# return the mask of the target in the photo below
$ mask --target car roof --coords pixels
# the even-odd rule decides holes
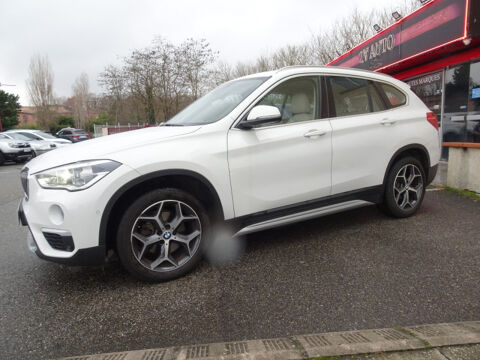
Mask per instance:
[[[294,65],[281,68],[277,70],[257,73],[245,76],[239,79],[243,79],[268,76],[280,79],[286,77],[293,75],[305,74],[309,74],[313,73],[327,75],[340,75],[366,77],[372,79],[393,83],[403,88],[410,87],[405,83],[396,79],[389,75],[377,72],[361,69],[341,67],[339,66],[322,66],[300,65]]]
[[[11,129],[9,130],[5,131],[7,132],[44,132],[43,130],[35,129]]]

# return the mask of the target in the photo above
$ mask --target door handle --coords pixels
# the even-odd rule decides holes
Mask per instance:
[[[381,120],[380,124],[385,126],[386,125],[393,125],[397,122],[395,120],[391,120],[387,118]]]
[[[326,134],[326,131],[314,129],[312,130],[310,130],[304,134],[304,137],[308,138],[312,138],[322,136]]]

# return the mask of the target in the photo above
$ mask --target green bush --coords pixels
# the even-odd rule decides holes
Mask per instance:
[[[108,124],[113,122],[113,118],[107,114],[101,114],[95,119],[90,120],[88,128],[88,131],[91,133],[95,132],[94,131],[94,125],[103,125]]]
[[[57,118],[49,127],[51,134],[55,134],[63,128],[70,127],[74,127],[74,121],[73,117],[69,116],[64,116],[62,115]]]
[[[36,124],[25,124],[23,125],[19,125],[14,128],[17,129],[23,129],[40,130],[45,130],[40,126]]]

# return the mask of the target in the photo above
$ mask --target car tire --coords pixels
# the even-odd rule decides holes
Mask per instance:
[[[0,152],[0,166],[4,164],[5,160],[5,158],[2,152]]]
[[[397,161],[391,168],[386,179],[385,186],[384,200],[380,207],[386,214],[394,217],[401,218],[409,217],[416,213],[421,205],[425,194],[426,178],[424,169],[420,161],[413,157],[405,157]]]
[[[202,204],[192,195],[182,190],[173,188],[166,188],[149,191],[134,201],[126,210],[121,219],[116,242],[118,255],[122,264],[129,273],[141,280],[155,282],[166,281],[180,277],[191,271],[201,260],[206,241],[210,233],[210,220]]]

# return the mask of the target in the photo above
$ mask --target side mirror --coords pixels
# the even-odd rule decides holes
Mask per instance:
[[[278,108],[274,106],[266,105],[258,105],[251,109],[246,119],[240,123],[240,128],[245,129],[249,129],[268,123],[273,123],[280,122],[282,118],[281,119],[281,114]]]

